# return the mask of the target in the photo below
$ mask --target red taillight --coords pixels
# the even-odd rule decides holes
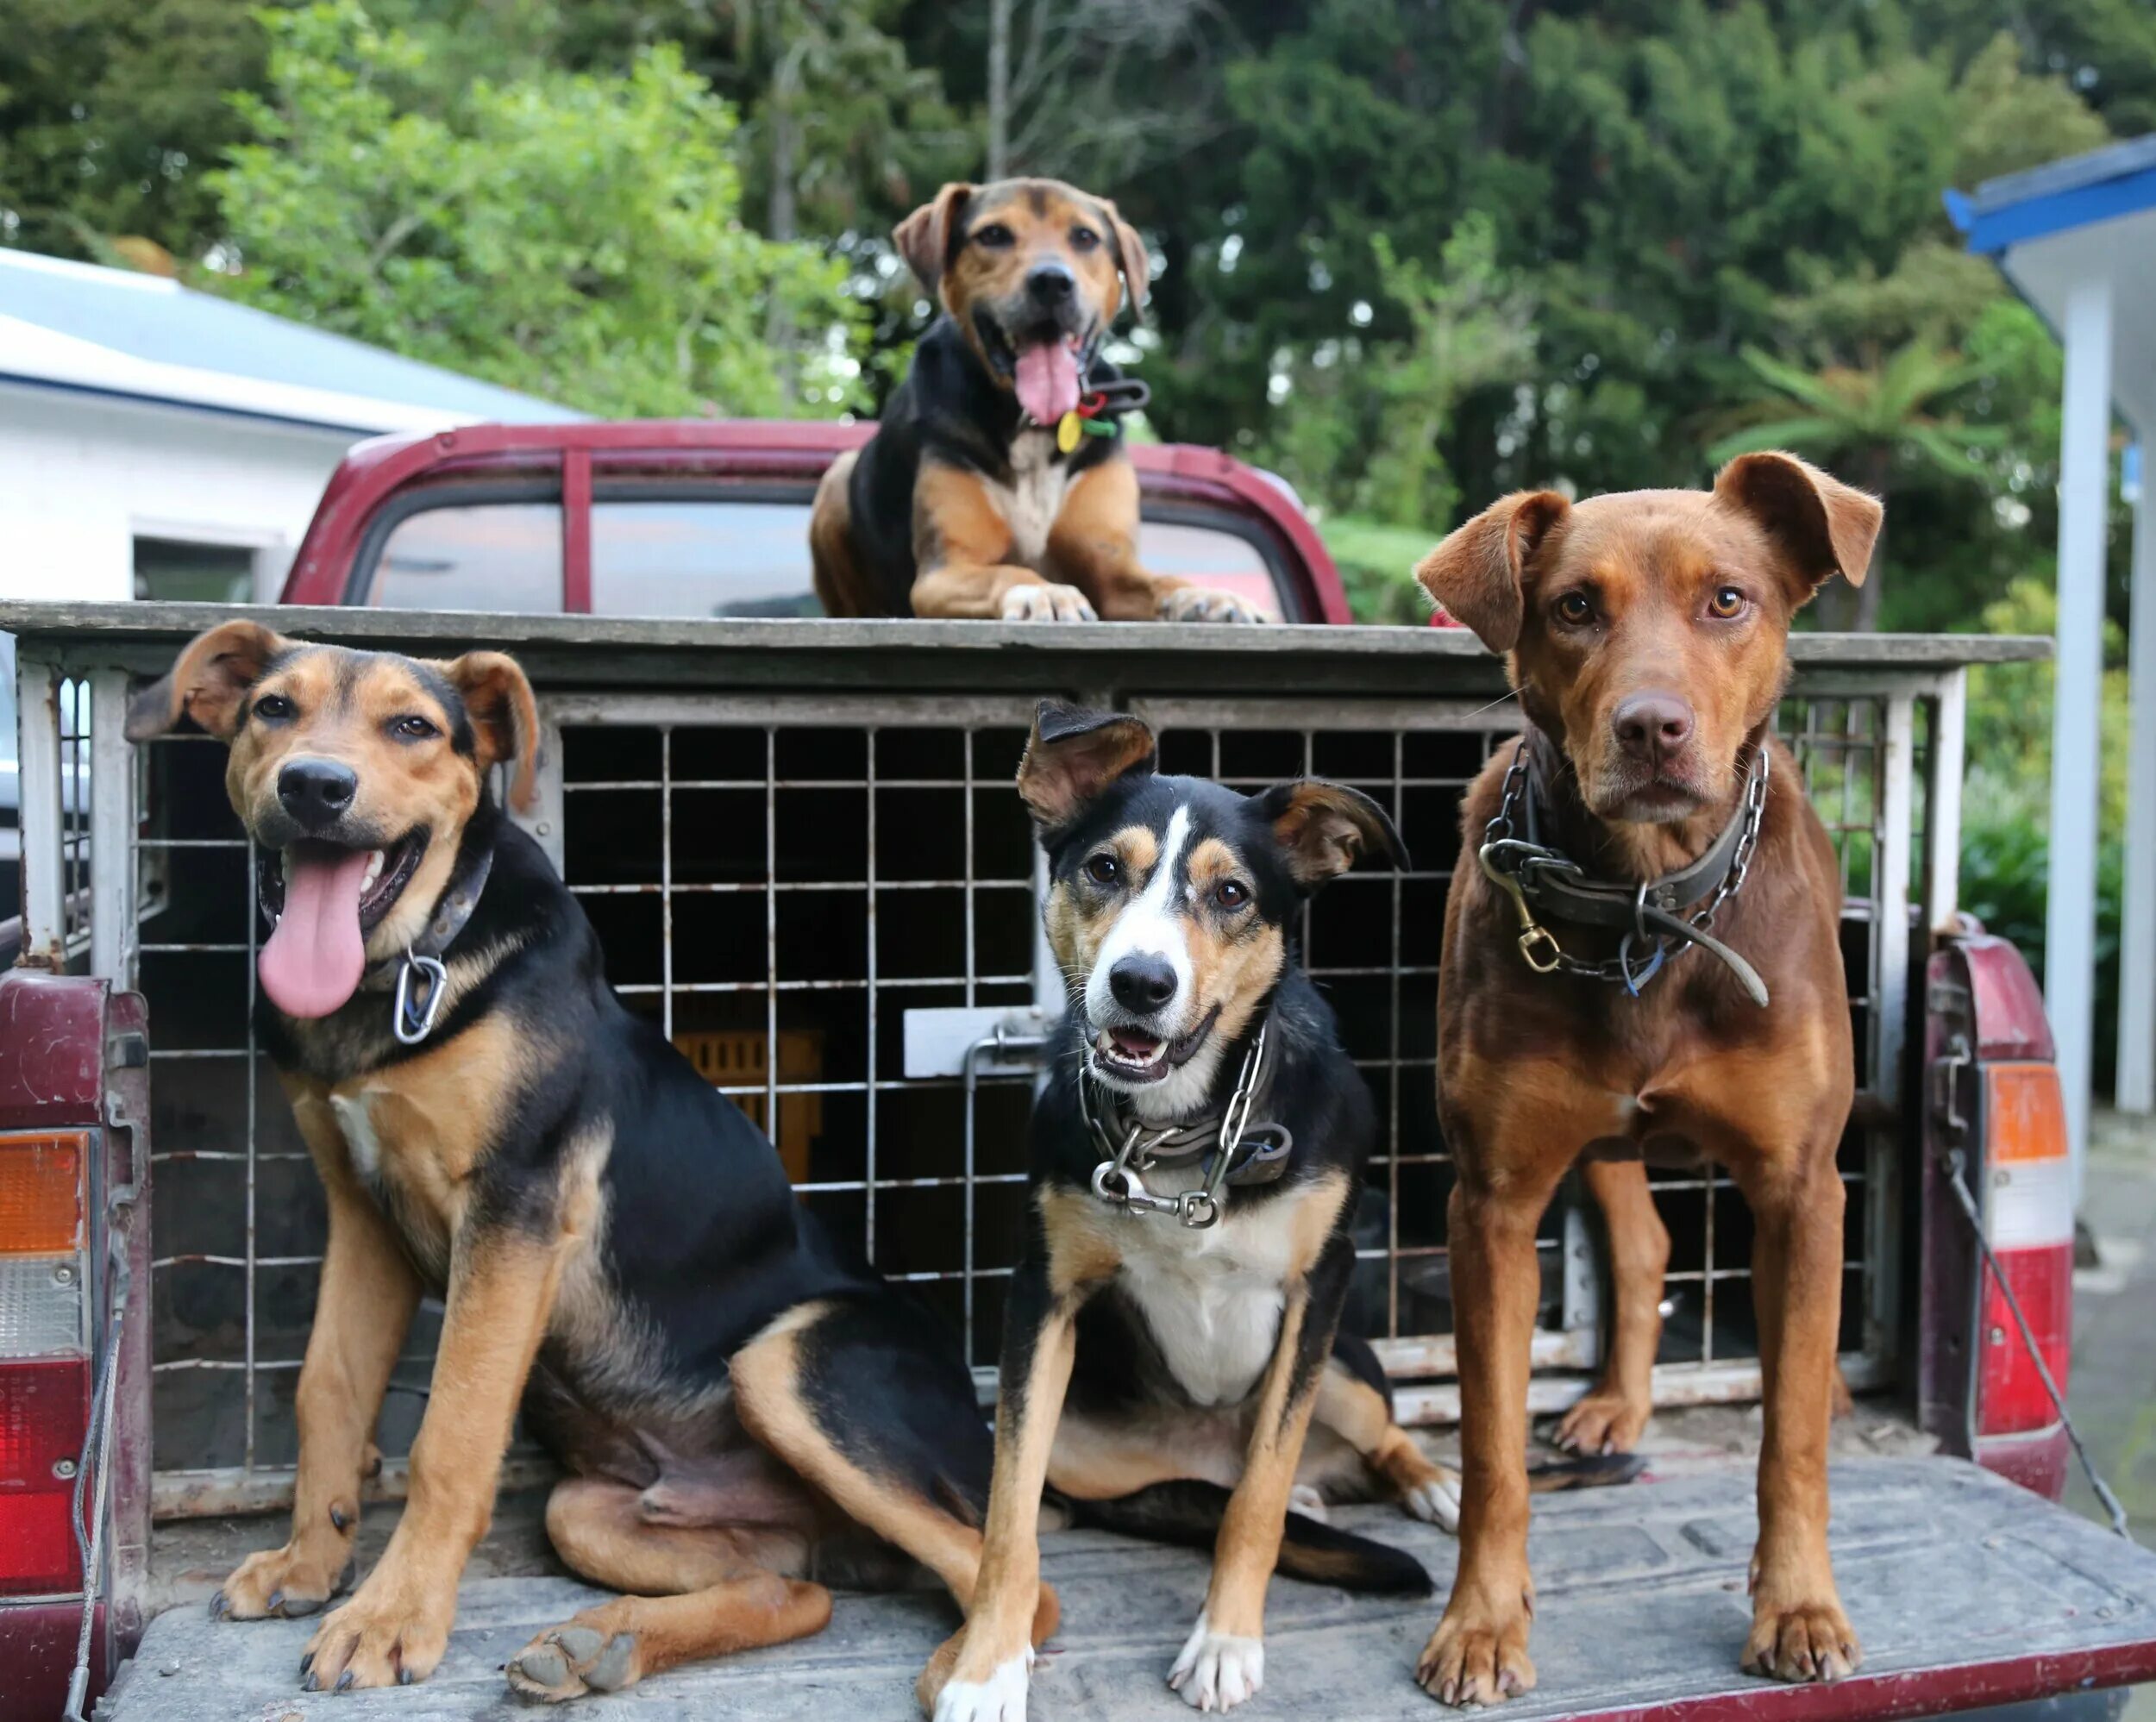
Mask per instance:
[[[1985,1230],[2052,1376],[2063,1394],[2068,1383],[2072,1323],[2073,1213],[2063,1097],[2056,1068],[2048,1062],[1999,1062],[1984,1068],[1982,1201]],[[2059,1417],[2000,1287],[1987,1274],[1978,1333],[1977,1432],[1981,1437],[2021,1434],[2053,1426]]]
[[[79,1557],[71,1523],[74,1468],[83,1450],[89,1415],[90,1372],[87,1358],[0,1363],[0,1595],[69,1592],[80,1587]]]
[[[81,1572],[72,1516],[74,1481],[88,1426],[91,1375],[84,1318],[87,1259],[84,1228],[89,1139],[84,1132],[0,1135],[0,1596],[61,1593],[80,1589]]]

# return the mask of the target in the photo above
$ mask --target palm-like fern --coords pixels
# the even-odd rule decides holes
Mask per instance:
[[[1913,473],[1952,481],[1981,479],[1978,456],[2004,441],[2005,428],[1967,423],[1946,406],[1952,398],[1990,373],[1952,350],[1920,335],[1871,366],[1831,366],[1813,373],[1754,348],[1743,348],[1741,359],[1764,387],[1746,411],[1746,422],[1709,446],[1708,456],[1716,465],[1740,454],[1781,448],[1814,459],[1888,501]],[[1854,611],[1858,627],[1873,628],[1878,617],[1886,536],[1883,529]]]

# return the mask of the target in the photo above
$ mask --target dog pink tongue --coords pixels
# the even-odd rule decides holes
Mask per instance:
[[[309,844],[288,848],[284,855],[285,892],[282,917],[259,954],[259,974],[264,991],[278,1009],[295,1018],[315,1018],[332,1013],[349,999],[361,980],[366,961],[359,916],[363,880],[371,855],[367,850],[348,851]]]
[[[1018,357],[1014,388],[1021,405],[1037,425],[1052,426],[1080,404],[1080,386],[1076,357],[1064,342],[1053,340],[1023,350]]]

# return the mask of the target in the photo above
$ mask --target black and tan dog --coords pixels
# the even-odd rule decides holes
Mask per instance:
[[[1169,1681],[1196,1708],[1230,1708],[1260,1688],[1264,1595],[1274,1569],[1347,1587],[1419,1593],[1430,1581],[1412,1557],[1290,1512],[1290,1500],[1391,1493],[1421,1518],[1452,1523],[1457,1485],[1394,1424],[1385,1378],[1368,1343],[1337,1330],[1356,1256],[1349,1225],[1375,1126],[1367,1088],[1341,1047],[1332,1013],[1294,961],[1290,929],[1303,898],[1366,852],[1400,866],[1405,855],[1384,811],[1356,790],[1321,781],[1288,782],[1250,798],[1201,780],[1156,774],[1153,735],[1135,717],[1043,706],[1018,779],[1049,854],[1048,935],[1074,994],[1032,1129],[1030,1236],[1010,1288],[986,1554],[968,1621],[923,1675],[920,1696],[940,1722],[1023,1722],[1038,1556],[1035,1522],[1045,1485],[1087,1523],[1216,1546],[1211,1587]]]
[[[328,1195],[329,1234],[315,1321],[298,1387],[298,1468],[291,1540],[244,1562],[213,1606],[238,1619],[313,1613],[345,1584],[352,1564],[364,1454],[411,1314],[424,1291],[446,1299],[429,1402],[411,1456],[409,1504],[378,1566],[313,1636],[301,1669],[308,1689],[380,1686],[425,1678],[444,1653],[464,1563],[490,1521],[501,1456],[517,1412],[568,1473],[547,1505],[550,1539],[576,1573],[627,1595],[542,1634],[507,1665],[512,1688],[545,1700],[619,1688],[678,1662],[817,1632],[830,1612],[826,1582],[887,1587],[931,1571],[964,1605],[974,1592],[992,1450],[960,1350],[932,1317],[827,1237],[793,1195],[775,1152],[744,1117],[607,987],[595,931],[534,842],[509,822],[488,792],[490,771],[505,767],[512,803],[530,798],[537,723],[530,689],[513,661],[482,651],[442,664],[300,643],[241,621],[199,636],[133,708],[128,733],[139,740],[190,719],[230,745],[227,791],[258,851],[274,930],[261,952],[258,1032],[277,1065]],[[1052,1626],[1053,1596],[1037,1593],[1024,1631],[1038,1638]]]
[[[1133,307],[1144,298],[1149,272],[1144,244],[1109,203],[1055,180],[1025,179],[947,186],[896,229],[893,243],[944,312],[918,342],[909,374],[890,399],[873,441],[833,463],[817,492],[810,532],[816,591],[827,615],[1023,620],[1263,620],[1243,598],[1145,571],[1138,559],[1139,488],[1116,415],[1120,374],[1100,350],[1128,289]]]

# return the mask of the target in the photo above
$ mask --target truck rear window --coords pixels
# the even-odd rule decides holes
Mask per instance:
[[[592,611],[601,615],[654,617],[815,617],[823,613],[813,592],[807,538],[810,502],[802,497],[599,498],[591,508]],[[383,536],[377,565],[360,586],[372,604],[389,608],[549,613],[563,611],[561,507],[554,501],[492,500],[446,503],[406,514]],[[1141,555],[1151,570],[1233,592],[1277,617],[1294,619],[1297,612],[1258,544],[1225,524],[1213,524],[1185,509],[1141,523]]]
[[[561,510],[553,502],[492,502],[423,509],[398,521],[383,541],[369,602],[377,606],[397,609],[557,613],[562,609]]]

